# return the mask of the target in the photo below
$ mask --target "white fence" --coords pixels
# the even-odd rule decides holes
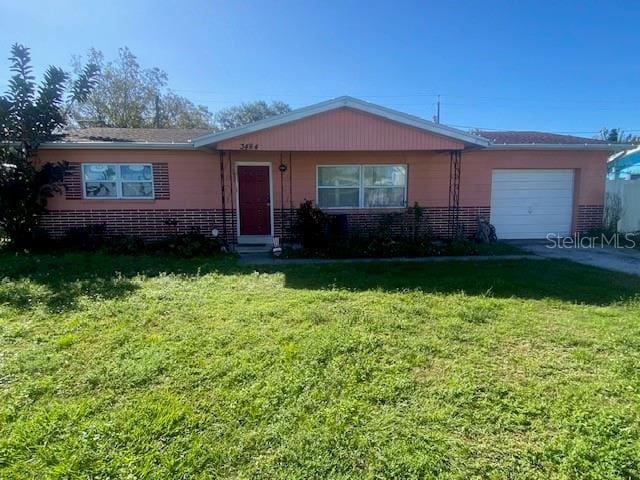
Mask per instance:
[[[620,217],[618,224],[618,230],[623,233],[640,231],[640,180],[623,180],[618,179],[614,180],[607,180],[606,185],[606,203],[605,208],[614,208],[615,198],[619,199],[621,208]]]

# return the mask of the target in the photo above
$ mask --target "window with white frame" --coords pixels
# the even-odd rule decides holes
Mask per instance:
[[[82,166],[83,172],[83,182],[84,194],[86,198],[105,199],[115,199],[119,198],[130,199],[150,199],[154,197],[152,164],[85,164]]]
[[[317,203],[320,208],[394,208],[406,206],[407,165],[337,165],[335,166],[317,166]]]

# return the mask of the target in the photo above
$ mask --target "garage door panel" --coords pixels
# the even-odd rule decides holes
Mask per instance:
[[[498,237],[503,240],[511,240],[534,239],[539,240],[541,239],[562,237],[568,235],[565,233],[555,233],[546,230],[526,230],[515,232],[508,233]]]
[[[573,180],[573,171],[569,169],[495,169],[493,177],[496,182],[509,181],[517,181],[518,183],[545,182],[549,181],[564,182]]]
[[[526,183],[518,184],[510,183],[506,184],[498,185],[494,184],[496,193],[515,192],[523,192],[521,191],[531,192],[535,195],[539,195],[542,193],[547,192],[554,191],[559,193],[564,192],[566,193],[566,187],[568,182],[551,184],[546,187],[536,185],[536,187],[529,187]]]
[[[511,190],[520,190],[522,186],[526,186],[528,190],[545,190],[554,189],[563,190],[566,188],[567,180],[558,181],[546,181],[524,182],[505,181],[499,182],[493,182],[496,189],[500,191]]]
[[[499,238],[512,239],[545,238],[548,233],[566,235],[570,233],[573,208],[573,170],[557,169],[534,170],[530,169],[495,169],[492,176],[491,209],[491,221],[495,227]]]
[[[550,225],[542,229],[535,229],[530,226],[526,225],[516,225],[511,229],[509,230],[510,238],[519,238],[518,234],[525,232],[538,232],[539,238],[545,238],[547,234],[554,234],[562,232],[562,224],[558,224],[554,225]]]
[[[572,203],[573,196],[565,191],[555,190],[533,192],[525,190],[518,192],[511,192],[507,193],[503,192],[496,192],[496,194],[492,197],[497,200],[514,201],[524,200],[529,201],[534,201],[541,204],[553,204],[558,201],[564,200]]]
[[[518,216],[512,216],[508,218],[509,224],[510,226],[521,225],[544,225],[544,228],[556,227],[554,229],[560,228],[564,230],[566,226],[564,215],[540,215],[537,219],[535,215],[520,215]],[[536,227],[537,230],[539,227]]]
[[[544,206],[537,206],[530,212],[526,206],[502,207],[498,207],[492,212],[497,216],[503,216],[507,217],[514,216],[528,216],[543,215],[541,216],[558,215],[566,219],[566,215],[571,213],[570,205],[560,206],[546,205]]]
[[[555,225],[549,225],[542,229],[534,229],[530,226],[524,225],[516,225],[511,229],[509,231],[507,235],[500,237],[506,239],[534,239],[532,238],[544,239],[548,234],[559,235],[564,235],[567,233],[563,232],[563,225],[559,224]],[[526,237],[521,235],[526,232],[537,232],[537,237]]]

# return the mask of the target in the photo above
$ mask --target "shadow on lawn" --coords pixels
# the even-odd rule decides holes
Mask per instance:
[[[166,274],[194,276],[215,272],[226,275],[249,275],[256,271],[266,273],[280,273],[284,275],[285,287],[293,289],[316,290],[339,288],[354,291],[380,290],[386,292],[409,290],[431,293],[465,293],[469,295],[487,294],[500,298],[552,299],[596,305],[606,305],[640,296],[640,277],[613,273],[568,262],[539,260],[426,263],[345,263],[294,266],[276,265],[262,267],[240,266],[231,258],[182,259],[163,256],[148,256],[134,257],[97,254],[35,255],[14,255],[0,254],[0,302],[22,309],[42,303],[52,311],[69,311],[77,308],[80,297],[107,299],[125,297],[140,288],[133,278],[139,275],[150,277]]]
[[[285,273],[285,287],[296,289],[319,289],[342,288],[354,291],[375,290],[388,291],[416,290],[428,293],[464,293],[468,295],[478,295],[487,294],[497,298],[555,299],[567,302],[597,305],[606,305],[640,297],[640,277],[607,271],[566,261],[544,260],[494,260],[490,261],[460,261],[429,263],[344,263],[331,265],[264,269],[263,271],[279,271]]]
[[[202,260],[183,260],[158,256],[143,256],[137,257],[82,253],[57,255],[0,254],[0,303],[23,309],[43,304],[52,312],[70,311],[76,309],[80,298],[111,299],[125,297],[140,288],[133,278],[140,275],[153,277],[166,273],[184,274],[189,276],[216,270],[212,267],[202,268]]]
[[[97,299],[105,299],[118,298],[134,292],[138,287],[128,279],[112,272],[110,274],[105,272],[98,273],[86,271],[72,279],[68,272],[62,275],[54,275],[38,271],[34,271],[23,275],[13,277],[5,275],[0,267],[0,276],[5,280],[12,280],[16,282],[7,286],[3,285],[0,289],[0,304],[7,304],[16,308],[25,309],[42,303],[52,312],[70,311],[76,308],[79,298],[84,296]]]

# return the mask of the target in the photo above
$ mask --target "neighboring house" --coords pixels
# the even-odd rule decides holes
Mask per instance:
[[[640,147],[636,146],[629,150],[620,152],[610,158],[607,165],[607,178],[610,180],[622,179],[620,180],[635,180],[640,178]]]
[[[622,232],[635,232],[640,231],[640,146],[628,152],[622,152],[612,157],[608,163],[606,187],[606,204],[608,212],[613,216],[619,219],[617,223],[618,230]]]
[[[210,236],[214,230],[231,243],[270,243],[273,237],[287,237],[296,208],[307,198],[331,214],[345,214],[344,223],[373,229],[391,212],[398,229],[408,218],[405,208],[417,202],[425,209],[424,220],[436,236],[444,236],[461,227],[468,235],[475,232],[479,216],[489,217],[501,238],[544,238],[548,232],[564,235],[601,225],[607,156],[626,147],[597,140],[535,132],[465,132],[349,97],[341,97],[242,127],[217,133],[196,130],[89,128],[70,132],[60,141],[42,145],[39,155],[42,161],[69,161],[65,195],[49,200],[49,211],[41,223],[52,235],[61,235],[70,228],[105,223],[110,234],[136,234],[151,239],[196,228]]]

